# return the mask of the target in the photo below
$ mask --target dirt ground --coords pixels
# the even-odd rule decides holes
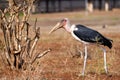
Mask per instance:
[[[99,11],[95,11],[94,13],[78,12],[68,12],[40,14],[33,14],[30,18],[29,22],[30,22],[32,26],[34,23],[35,18],[37,18],[38,19],[37,26],[41,28],[41,37],[37,46],[37,51],[41,52],[49,48],[51,49],[51,52],[50,52],[46,55],[37,61],[40,65],[36,67],[36,70],[30,72],[26,71],[11,70],[8,68],[4,66],[2,66],[2,61],[0,61],[0,80],[119,80],[120,78],[120,53],[119,55],[120,47],[120,10],[114,10],[112,11],[107,12]],[[80,52],[84,52],[84,45],[81,43],[72,38],[73,37],[62,29],[59,30],[50,35],[48,33],[53,26],[59,21],[63,18],[65,18],[66,16],[71,22],[71,24],[82,24],[87,26],[93,29],[98,31],[105,36],[113,40],[113,45],[112,49],[107,49],[109,48],[105,47],[107,51],[107,62],[109,74],[105,74],[104,68],[103,65],[104,65],[103,60],[103,52],[98,48],[100,47],[94,46],[92,45],[88,46],[88,51],[89,55],[88,56],[87,65],[84,78],[83,76],[79,76],[82,71],[83,65],[83,60],[80,56]],[[0,40],[2,41],[2,37]]]

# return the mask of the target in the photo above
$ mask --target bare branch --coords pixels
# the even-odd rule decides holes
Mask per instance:
[[[8,0],[9,2],[9,7],[3,11],[0,10],[1,15],[0,18],[1,20],[0,25],[3,32],[4,38],[5,49],[4,54],[6,59],[5,60],[7,61],[11,68],[19,68],[23,69],[24,66],[32,66],[32,62],[33,64],[36,60],[37,59],[42,57],[47,54],[50,50],[50,49],[47,50],[40,54],[41,53],[35,54],[34,51],[35,49],[37,44],[40,37],[40,27],[37,27],[36,25],[37,21],[37,17],[34,24],[34,30],[28,22],[28,20],[30,16],[31,12],[30,12],[33,5],[33,2],[36,0],[21,0],[23,1],[17,0]],[[22,13],[23,15],[21,16],[18,14]],[[32,32],[33,32],[32,36],[30,35],[31,33]],[[30,30],[31,32],[29,32]]]
[[[41,27],[37,28],[36,27],[37,18],[35,21],[35,34],[36,32],[34,39],[33,38],[34,42],[33,42],[29,55],[30,53],[30,57],[31,57],[37,43],[40,37],[40,28]]]
[[[38,53],[31,62],[32,65],[36,60],[36,59],[40,58],[44,56],[49,52],[52,50],[50,49],[47,50],[42,53]]]
[[[45,55],[52,50],[50,49],[47,50],[35,57],[39,58],[43,57]]]
[[[39,39],[39,38],[36,37],[34,40],[34,41],[29,54],[30,54],[30,58],[31,57],[36,45]]]

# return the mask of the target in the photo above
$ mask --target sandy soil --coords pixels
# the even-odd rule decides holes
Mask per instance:
[[[19,71],[15,70],[13,71],[0,65],[0,79],[3,80],[119,80],[120,78],[120,53],[119,55],[120,47],[120,11],[118,10],[113,10],[115,11],[105,12],[101,11],[101,12],[97,11],[93,12],[95,13],[85,14],[85,12],[71,12],[59,13],[39,14],[35,14],[31,16],[29,21],[33,26],[35,18],[37,18],[38,19],[37,26],[42,28],[41,29],[41,37],[39,42],[37,46],[37,51],[41,51],[41,52],[49,48],[51,48],[52,51],[37,61],[40,65],[36,67],[36,70],[30,72],[26,71]],[[94,46],[89,46],[88,53],[89,53],[87,63],[87,65],[84,77],[80,76],[78,76],[82,71],[83,64],[83,60],[79,55],[81,50],[83,53],[84,46],[79,42],[72,38],[70,34],[61,29],[50,35],[48,35],[48,33],[53,26],[64,17],[68,17],[70,20],[72,25],[73,24],[82,24],[88,26],[93,29],[97,30],[105,36],[113,40],[113,47],[111,50],[106,47],[107,53],[107,60],[109,73],[105,75],[103,64],[103,54],[101,50],[98,47]],[[102,27],[106,24],[105,28]]]

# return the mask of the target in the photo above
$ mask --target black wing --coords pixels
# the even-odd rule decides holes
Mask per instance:
[[[112,45],[111,40],[110,40],[106,38],[98,32],[92,29],[86,27],[82,25],[76,25],[77,30],[74,30],[73,33],[79,38],[84,41],[92,43],[97,43],[102,45],[107,46],[110,48],[112,48]]]

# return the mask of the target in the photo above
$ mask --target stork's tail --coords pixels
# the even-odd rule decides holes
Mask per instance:
[[[104,46],[106,46],[110,48],[111,50],[112,46],[112,42],[114,41],[106,38],[104,40]]]

